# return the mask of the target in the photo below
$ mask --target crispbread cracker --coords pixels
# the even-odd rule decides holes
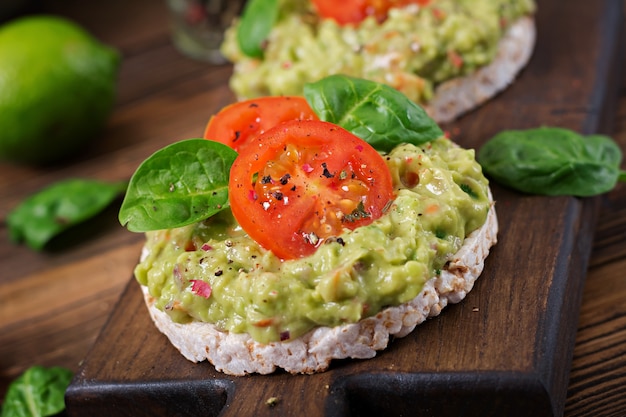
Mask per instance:
[[[490,64],[469,75],[444,82],[436,88],[433,99],[428,102],[424,108],[431,117],[439,123],[449,122],[459,117],[463,114],[479,106],[503,90],[513,82],[518,74],[530,59],[534,47],[536,36],[535,22],[533,17],[524,17],[517,20],[507,31],[504,37],[500,40],[496,57]]]
[[[252,373],[267,374],[281,368],[288,372],[309,374],[325,371],[333,359],[366,359],[374,357],[377,351],[385,349],[391,336],[404,337],[427,318],[437,316],[448,303],[457,303],[463,300],[482,271],[491,246],[497,242],[498,223],[492,196],[488,194],[492,203],[485,224],[466,237],[459,251],[452,257],[440,275],[427,281],[422,290],[413,300],[398,306],[386,308],[374,316],[366,318],[356,323],[329,327],[319,327],[294,340],[264,344],[254,341],[249,334],[237,334],[218,330],[213,324],[196,321],[184,324],[173,322],[167,314],[154,306],[154,300],[148,293],[147,287],[142,286],[146,303],[155,325],[188,360],[195,362],[207,360],[213,364],[217,370],[232,375],[244,375]]]

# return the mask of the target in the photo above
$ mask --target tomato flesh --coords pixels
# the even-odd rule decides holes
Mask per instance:
[[[237,102],[226,106],[209,120],[204,133],[204,138],[224,143],[239,152],[257,135],[282,122],[290,120],[318,120],[317,116],[303,97],[295,96],[269,96]]]
[[[311,255],[324,241],[337,237],[347,229],[351,230],[368,224],[382,216],[385,208],[394,198],[391,175],[382,156],[370,145],[337,125],[321,121],[289,121],[281,124],[259,135],[241,152],[231,168],[229,187],[229,195],[232,212],[239,223],[249,236],[282,259],[291,259]]]
[[[350,24],[357,24],[369,16],[374,16],[380,23],[386,19],[389,9],[396,7],[402,7],[411,4],[426,5],[432,0],[345,0],[341,2],[334,0],[313,0],[314,5],[319,15],[325,18],[331,18],[341,25]]]

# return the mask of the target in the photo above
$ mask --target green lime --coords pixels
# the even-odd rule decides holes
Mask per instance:
[[[14,162],[39,164],[54,162],[74,154],[93,139],[104,125],[112,109],[115,99],[117,76],[121,56],[116,50],[102,43],[80,26],[66,19],[49,15],[34,15],[20,18],[0,26],[0,158]]]

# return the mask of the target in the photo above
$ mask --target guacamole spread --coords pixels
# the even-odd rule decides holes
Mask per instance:
[[[229,85],[240,99],[268,95],[301,95],[304,83],[314,81],[333,74],[343,74],[385,83],[399,90],[416,103],[427,103],[432,96],[435,88],[441,82],[471,73],[492,61],[497,51],[498,42],[513,21],[523,16],[533,14],[535,7],[534,0],[433,0],[426,6],[411,5],[401,9],[391,9],[387,19],[379,24],[374,17],[368,17],[358,25],[339,26],[333,19],[319,19],[308,0],[279,0],[281,7],[279,17],[268,38],[263,59],[250,58],[242,53],[237,42],[237,22],[227,31],[221,53],[236,65]]]
[[[247,333],[262,343],[296,338],[315,327],[353,323],[375,314],[385,307],[402,304],[417,296],[427,280],[439,274],[454,253],[459,250],[465,237],[484,223],[490,206],[487,181],[474,157],[474,151],[460,148],[444,137],[420,147],[408,144],[400,145],[385,156],[396,191],[396,198],[382,217],[372,223],[328,240],[309,257],[283,261],[251,240],[237,223],[228,209],[202,222],[181,228],[148,232],[142,259],[134,272],[140,284],[147,286],[157,308],[167,312],[176,323],[196,320],[213,323],[220,329],[235,333]]]

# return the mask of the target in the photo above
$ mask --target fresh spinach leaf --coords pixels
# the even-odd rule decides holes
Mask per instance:
[[[548,195],[568,195],[584,197],[605,193],[613,189],[618,181],[626,181],[625,171],[620,170],[622,155],[620,148],[611,138],[601,135],[584,136],[567,129],[551,127],[541,127],[536,129],[503,131],[492,138],[478,151],[477,158],[486,174],[501,184],[526,193]]]
[[[244,54],[253,58],[262,58],[264,54],[264,44],[279,15],[278,0],[249,0],[243,10],[237,31],[237,39],[239,47]]]
[[[92,217],[100,212],[105,208],[117,197],[124,194],[128,182],[109,183],[102,181],[76,178],[60,181],[31,196],[25,200],[8,214],[7,219],[10,239],[15,242],[25,241],[28,246],[36,250],[42,250],[51,239],[67,229]]]
[[[32,366],[10,384],[3,404],[1,417],[42,417],[56,415],[65,409],[64,394],[73,376],[73,372],[62,367],[52,367]]]
[[[342,75],[333,75],[315,82],[304,85],[304,95],[309,104],[322,120],[337,124],[369,143],[376,149],[383,152],[388,152],[400,143],[408,143],[419,145],[443,137],[443,132],[434,120],[428,116],[424,109],[410,100],[403,94],[389,86],[371,81]]]
[[[228,184],[230,168],[237,155],[236,151],[221,143],[203,139],[189,139],[174,143],[154,153],[140,165],[131,178],[127,192],[119,213],[119,222],[133,232],[141,232],[179,227],[206,219],[229,206],[228,195]]]

